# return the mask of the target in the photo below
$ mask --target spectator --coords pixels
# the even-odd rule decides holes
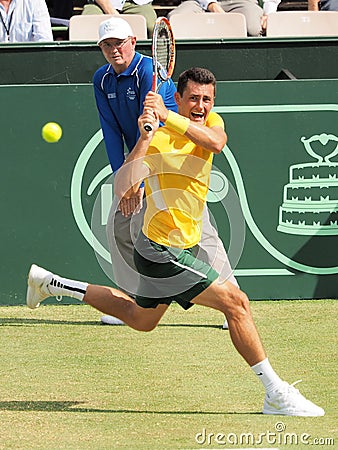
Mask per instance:
[[[338,0],[308,0],[308,10],[311,11],[338,11]]]
[[[156,13],[151,4],[153,0],[95,0],[88,0],[87,4],[84,8],[83,14],[137,14],[145,16],[147,27],[148,37],[151,37],[156,19],[157,17]]]
[[[1,23],[0,42],[36,42],[53,41],[53,37],[48,9],[45,0],[0,0],[0,17]]]
[[[282,0],[263,0],[263,14],[261,23],[262,29],[262,34],[265,34],[266,30],[267,22],[267,16],[271,13],[277,12],[277,10],[278,6],[281,1]]]
[[[210,1],[206,0],[188,0],[182,1],[180,5],[168,14],[169,21],[173,14],[183,13],[187,14],[207,12],[220,13],[226,13],[230,12],[243,14],[246,17],[247,31],[248,36],[259,36],[262,31],[262,22],[263,10],[259,5],[257,0],[219,0],[221,1],[214,0]]]
[[[308,0],[308,11],[338,11],[338,0]],[[278,5],[280,4],[281,0],[263,0],[263,8],[264,14],[262,18],[262,30],[265,34],[266,27],[266,23],[267,17],[270,13],[277,12]]]

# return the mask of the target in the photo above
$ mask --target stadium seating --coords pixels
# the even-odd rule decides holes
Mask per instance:
[[[98,29],[101,22],[115,16],[104,14],[100,15],[75,15],[70,18],[69,25],[69,41],[98,41]],[[129,23],[138,39],[147,39],[146,19],[142,15],[130,14],[123,14],[122,18]]]
[[[177,6],[181,3],[181,0],[153,0],[152,5],[158,17],[161,16],[167,16],[168,13]]]
[[[278,11],[280,12],[270,14],[267,19],[267,26],[266,37],[297,37],[338,36],[338,11]]]
[[[229,13],[225,14],[217,13],[208,13],[206,14],[194,14],[192,18],[190,14],[174,14],[171,18],[171,24],[175,38],[178,39],[201,39],[214,38],[241,38],[247,36],[245,16],[238,13]]]
[[[306,0],[281,0],[281,1],[278,6],[277,11],[285,11],[304,10],[308,10],[308,1]]]

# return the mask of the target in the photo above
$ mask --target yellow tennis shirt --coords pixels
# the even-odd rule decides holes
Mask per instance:
[[[147,205],[142,232],[149,238],[159,244],[170,247],[189,248],[199,243],[202,229],[202,214],[208,192],[210,173],[212,166],[213,153],[193,143],[190,139],[175,132],[165,126],[158,129],[153,138],[143,162],[150,168],[150,174],[145,181],[145,186]],[[218,114],[210,112],[205,125],[209,127],[218,126],[224,128],[224,122]]]

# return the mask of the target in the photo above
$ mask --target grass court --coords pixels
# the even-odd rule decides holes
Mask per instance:
[[[318,448],[322,450],[337,448],[337,315],[338,303],[334,300],[296,301],[257,301],[251,303],[253,314],[272,365],[280,376],[290,383],[302,379],[298,387],[304,395],[325,409],[327,415],[317,418],[304,418],[261,415],[265,391],[233,347],[228,332],[221,329],[223,318],[219,312],[197,306],[185,313],[177,304],[171,306],[157,329],[150,333],[136,332],[125,326],[114,327],[100,325],[100,313],[86,305],[45,305],[34,311],[22,306],[0,307],[1,344],[0,449],[69,450],[94,450],[126,449],[130,450],[267,448],[290,449]]]

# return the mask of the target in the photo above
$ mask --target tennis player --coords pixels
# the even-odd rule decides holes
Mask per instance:
[[[269,362],[252,317],[248,298],[245,293],[228,281],[223,281],[212,267],[195,256],[195,249],[201,237],[202,214],[205,204],[213,155],[223,149],[227,139],[222,118],[211,110],[214,104],[216,81],[212,73],[205,69],[193,68],[182,73],[179,78],[175,97],[178,107],[178,114],[166,108],[160,95],[153,92],[147,93],[144,110],[138,121],[140,137],[117,176],[114,189],[123,203],[139,189],[140,183],[145,180],[147,204],[143,227],[135,245],[134,255],[136,266],[141,276],[140,286],[135,302],[121,291],[111,288],[63,278],[35,265],[31,267],[28,279],[27,303],[30,308],[36,308],[46,297],[67,295],[82,301],[104,313],[118,317],[135,330],[150,331],[156,327],[172,301],[176,301],[184,310],[198,304],[218,310],[226,316],[232,341],[236,349],[252,369],[265,388],[266,392],[263,410],[263,414],[301,416],[324,416],[324,410],[308,400],[293,386],[282,380],[273,369]],[[152,123],[153,131],[144,131],[144,123]],[[159,128],[159,121],[165,122],[165,126]]]

